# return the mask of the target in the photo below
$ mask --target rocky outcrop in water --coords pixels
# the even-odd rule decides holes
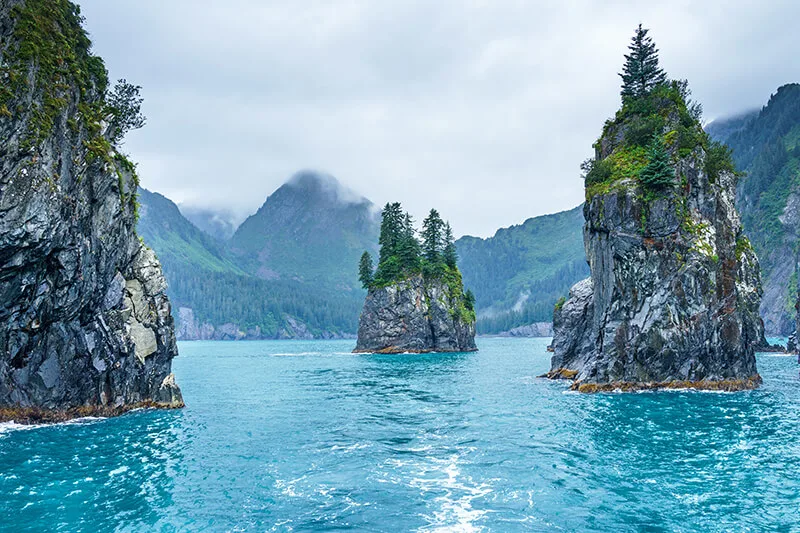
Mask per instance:
[[[618,184],[614,190],[592,196],[586,204],[585,244],[593,276],[572,288],[569,299],[555,311],[552,375],[574,377],[579,389],[648,387],[652,384],[706,388],[752,388],[759,383],[754,354],[755,348],[765,345],[762,323],[758,313],[761,291],[757,258],[746,243],[733,204],[734,175],[724,172],[712,183],[703,169],[703,151],[696,151],[676,165],[676,177],[685,180],[685,188],[648,202],[643,199],[636,181]]]
[[[575,379],[574,389],[587,392],[616,389],[683,388],[734,390],[755,388],[760,382],[755,359],[755,349],[766,345],[759,308],[762,293],[758,261],[744,233],[734,203],[736,179],[729,156],[723,147],[711,143],[700,127],[699,112],[688,103],[685,84],[665,83],[635,99],[630,97],[615,118],[607,123],[595,147],[595,158],[587,163],[584,243],[592,277],[573,286],[568,300],[554,310],[554,352],[549,377]]]
[[[367,295],[360,319],[356,352],[378,353],[468,352],[477,350],[475,343],[475,321],[463,315],[460,292],[456,298],[443,280],[425,280],[421,274],[385,287],[371,289]]]
[[[136,179],[134,166],[114,148],[115,134],[104,98],[107,82],[102,61],[89,53],[89,42],[81,28],[77,8],[68,1],[15,0],[0,5],[0,73],[4,79],[0,92],[0,317],[0,419],[55,420],[88,415],[112,415],[139,406],[180,407],[184,403],[171,371],[171,361],[177,352],[165,281],[155,254],[141,243],[134,232]]]

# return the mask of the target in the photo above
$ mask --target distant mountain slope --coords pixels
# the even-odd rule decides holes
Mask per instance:
[[[767,332],[775,334],[788,334],[793,330],[794,305],[797,283],[795,268],[795,255],[800,229],[800,84],[789,84],[779,88],[760,112],[717,124],[711,123],[707,128],[710,134],[731,147],[738,170],[747,173],[739,182],[737,193],[737,205],[745,228],[760,259],[765,292],[761,308]]]
[[[180,339],[294,338],[329,337],[353,334],[356,330],[362,292],[350,295],[290,280],[264,280],[250,274],[240,267],[220,243],[198,229],[185,218],[174,203],[162,195],[142,189],[139,193],[140,215],[137,227],[138,234],[155,250],[161,261],[169,285],[168,293],[173,303],[173,312],[178,323],[176,330]]]
[[[552,320],[553,306],[560,297],[565,296],[572,285],[590,274],[586,262],[582,236],[583,218],[582,205],[569,211],[531,218],[522,224],[498,230],[493,237],[485,239],[467,236],[456,241],[465,286],[474,291],[479,314],[478,329],[480,333],[496,333],[536,322],[548,322]]]
[[[360,256],[366,250],[375,252],[379,226],[377,210],[370,201],[346,189],[333,176],[307,171],[299,173],[269,196],[260,209],[241,224],[229,242],[230,251],[247,270],[264,279],[295,280],[320,286],[354,291],[361,290],[357,277],[357,267]]]
[[[237,274],[245,274],[224,253],[218,243],[186,219],[172,201],[160,194],[139,188],[140,216],[137,226],[138,234],[156,251],[164,266],[165,273],[176,269],[192,268],[200,271],[219,272],[229,272]]]
[[[211,209],[180,205],[179,209],[182,215],[199,229],[219,241],[223,242],[231,238],[237,227],[232,221],[234,217],[230,212],[218,211]]]
[[[734,134],[739,132],[748,126],[751,122],[757,118],[759,114],[759,110],[752,110],[729,117],[717,119],[708,124],[704,127],[705,131],[715,140],[723,142]]]
[[[365,249],[377,256],[379,216],[374,204],[341,186],[335,179],[322,173],[301,172],[269,196],[258,212],[247,219],[228,242],[216,240],[188,221],[173,202],[157,193],[142,190],[139,232],[162,260],[181,338],[245,338],[326,337],[356,333],[363,292],[357,279],[359,257]],[[569,286],[588,275],[582,243],[583,214],[580,207],[566,212],[532,218],[518,226],[502,229],[489,239],[463,237],[456,242],[465,285],[476,293],[479,313],[478,330],[483,333],[496,333],[538,322],[550,322],[554,303],[568,292]]]

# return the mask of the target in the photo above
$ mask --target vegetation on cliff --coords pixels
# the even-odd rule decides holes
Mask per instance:
[[[89,163],[97,162],[116,174],[121,184],[124,174],[132,176],[135,185],[139,184],[134,164],[115,147],[129,130],[143,127],[145,120],[141,112],[140,88],[121,79],[110,92],[107,72],[101,58],[91,53],[92,44],[84,28],[80,8],[68,0],[27,0],[11,7],[9,14],[14,26],[12,40],[2,44],[3,61],[0,65],[0,117],[26,120],[26,130],[19,147],[34,158],[44,142],[52,135],[58,120],[71,104],[77,111],[66,123],[72,135],[78,135],[86,149],[86,158]],[[126,198],[121,185],[119,195],[136,209],[135,186]],[[37,94],[30,100],[18,97],[27,92]]]
[[[555,304],[553,355],[549,377],[575,379],[577,390],[587,392],[595,390],[676,387],[722,388],[729,390],[754,387],[759,383],[754,352],[766,344],[758,311],[762,292],[758,263],[734,207],[736,176],[729,148],[710,139],[701,126],[702,106],[691,101],[687,81],[670,81],[658,64],[657,48],[640,25],[633,39],[623,68],[620,110],[606,124],[594,146],[595,156],[584,164],[586,192],[584,239],[592,277],[572,286],[569,299]]]
[[[458,258],[452,230],[448,222],[444,221],[436,209],[432,209],[423,222],[419,240],[411,215],[403,211],[401,203],[388,203],[383,207],[379,241],[380,246],[378,266],[373,272],[373,261],[369,252],[364,252],[359,263],[359,277],[364,288],[370,290],[379,289],[421,275],[425,281],[443,281],[448,288],[450,299],[460,302],[454,313],[468,323],[475,322],[475,298],[471,291],[464,292],[462,276],[457,264]]]
[[[136,185],[135,167],[117,148],[126,132],[145,123],[140,111],[139,88],[122,82],[109,93],[107,75],[101,59],[93,54],[78,7],[67,0],[11,0],[0,2],[0,195],[0,257],[15,258],[0,268],[0,291],[4,296],[0,312],[0,402],[5,406],[0,419],[16,412],[29,419],[46,409],[57,418],[92,414],[104,416],[143,406],[179,407],[184,404],[171,371],[171,361],[177,354],[172,317],[161,267],[153,254],[135,235]]]
[[[658,51],[644,28],[640,24],[632,40],[621,77],[623,81],[621,92],[622,105],[614,117],[606,122],[600,139],[594,144],[595,156],[583,163],[587,200],[617,187],[640,186],[644,195],[651,198],[665,193],[679,185],[674,169],[675,161],[686,157],[699,148],[705,152],[705,171],[712,182],[724,171],[733,171],[734,167],[729,148],[712,140],[701,125],[702,105],[691,100],[687,81],[668,80],[658,61]]]

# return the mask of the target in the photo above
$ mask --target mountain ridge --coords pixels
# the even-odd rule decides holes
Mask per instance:
[[[709,134],[730,146],[738,170],[744,173],[738,182],[736,203],[746,232],[751,240],[761,262],[764,287],[761,311],[767,331],[772,334],[789,335],[794,329],[796,311],[794,307],[797,287],[796,252],[800,230],[800,83],[780,86],[760,110],[722,121],[722,128],[708,124]]]

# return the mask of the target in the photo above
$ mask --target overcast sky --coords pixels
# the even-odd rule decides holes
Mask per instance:
[[[592,153],[591,145],[619,105],[619,72],[629,39],[639,21],[650,28],[669,76],[688,79],[695,98],[703,103],[706,120],[762,106],[780,84],[800,81],[800,1],[594,1],[452,0],[422,1],[354,0],[350,1],[256,0],[80,0],[88,29],[113,78],[123,77],[142,86],[148,125],[130,135],[124,148],[139,162],[143,185],[184,204],[233,210],[241,218],[255,211],[267,196],[299,169],[324,170],[378,204],[398,200],[418,217],[435,206],[451,221],[457,234],[487,235],[536,215],[572,208],[583,200],[579,164]]]

